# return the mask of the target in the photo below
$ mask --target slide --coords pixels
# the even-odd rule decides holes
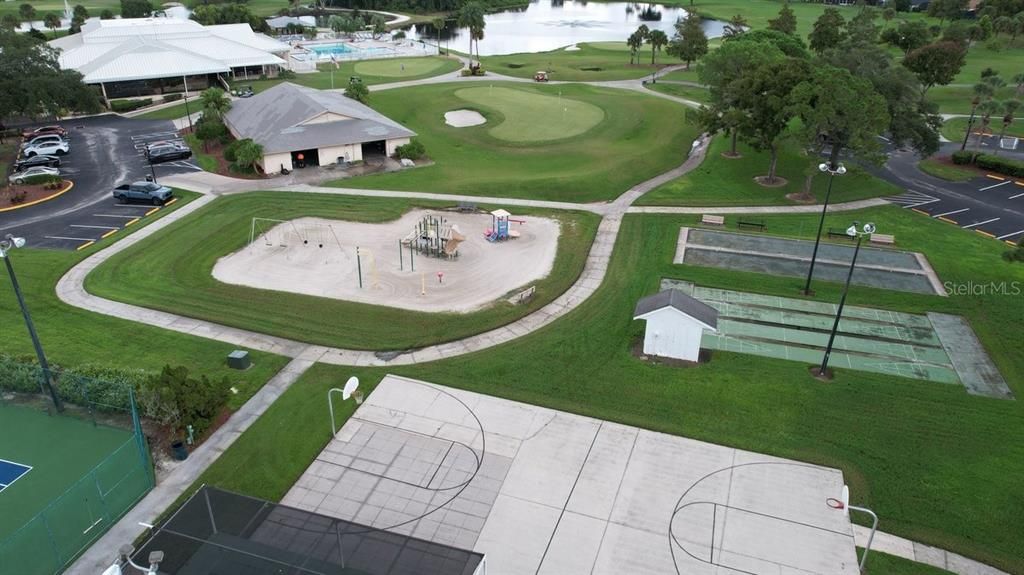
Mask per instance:
[[[457,251],[458,247],[466,238],[453,227],[449,238],[445,243],[443,252],[448,256],[454,255]]]

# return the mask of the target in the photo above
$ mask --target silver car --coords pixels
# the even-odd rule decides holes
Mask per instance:
[[[16,173],[10,177],[11,181],[16,184],[22,184],[27,180],[33,177],[40,176],[60,176],[60,169],[42,166],[35,166]]]

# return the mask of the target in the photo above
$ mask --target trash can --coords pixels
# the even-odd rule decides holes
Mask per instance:
[[[180,461],[184,461],[188,456],[188,450],[183,441],[177,440],[171,444],[172,457],[176,460]]]

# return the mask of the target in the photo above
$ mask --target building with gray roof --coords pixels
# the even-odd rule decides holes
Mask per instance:
[[[372,109],[338,92],[317,90],[288,82],[284,82],[250,98],[236,100],[224,118],[225,124],[236,139],[251,139],[263,147],[264,155],[262,167],[266,173],[277,173],[283,169],[359,161],[374,155],[392,155],[397,147],[408,143],[415,133]]]
[[[645,320],[644,355],[674,358],[694,362],[698,361],[701,342],[704,331],[717,331],[718,310],[676,289],[668,289],[642,299],[637,303],[634,313],[634,319]]]

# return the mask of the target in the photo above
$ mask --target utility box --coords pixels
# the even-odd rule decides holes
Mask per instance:
[[[234,350],[227,356],[228,366],[233,369],[244,370],[249,368],[252,364],[247,351],[241,350]]]

